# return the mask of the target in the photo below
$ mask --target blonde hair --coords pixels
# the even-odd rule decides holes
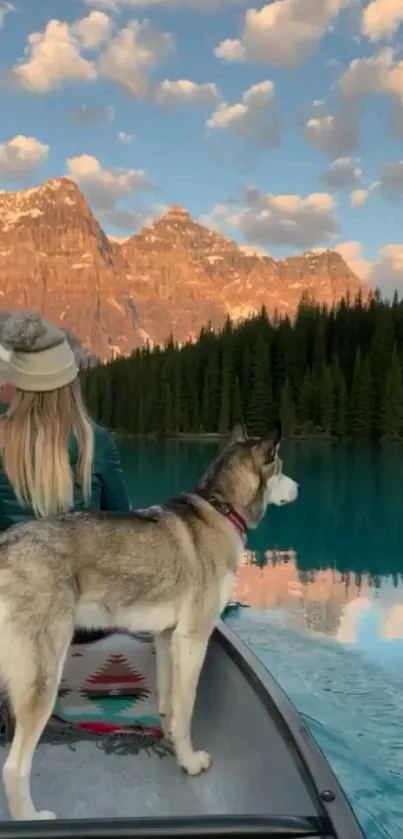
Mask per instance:
[[[31,507],[37,518],[66,512],[73,507],[74,499],[74,484],[78,482],[86,504],[91,498],[94,443],[94,430],[82,398],[80,384],[77,377],[73,382],[57,389],[45,392],[30,392],[16,389],[7,412],[0,420],[0,452],[5,472],[21,505]],[[71,433],[76,436],[78,447],[78,457],[75,475],[70,466],[68,444]]]

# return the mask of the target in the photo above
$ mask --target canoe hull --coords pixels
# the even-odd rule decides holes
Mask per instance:
[[[141,732],[133,724],[134,714],[141,715],[141,700],[136,710],[124,708],[125,688],[130,680],[127,674],[119,683],[124,693],[116,697],[120,709],[121,731],[86,731],[75,722],[52,718],[35,754],[32,776],[32,792],[37,808],[55,808],[60,819],[50,825],[52,837],[74,835],[106,836],[109,828],[115,838],[122,831],[132,836],[227,835],[242,828],[244,835],[333,836],[337,839],[363,839],[363,834],[331,769],[297,712],[281,689],[254,656],[226,625],[221,623],[212,638],[201,678],[194,719],[194,744],[212,753],[213,765],[209,772],[192,779],[180,771],[170,750],[158,737],[158,725],[153,726],[153,703],[156,711],[155,687],[149,674],[142,684],[147,693],[149,730]],[[109,655],[123,655],[134,658],[147,648],[146,640],[136,641],[127,636],[115,636],[85,649],[95,657],[95,649],[105,644]],[[49,825],[9,822],[2,788],[0,794],[0,839],[9,835],[42,836]],[[90,699],[105,690],[105,683],[95,679]],[[0,745],[0,759],[4,761],[8,744]],[[107,723],[105,708],[98,723]],[[144,667],[139,665],[137,672],[144,676]],[[109,645],[115,643],[115,652],[111,654]]]

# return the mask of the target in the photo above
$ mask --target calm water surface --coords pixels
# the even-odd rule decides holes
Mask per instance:
[[[298,481],[302,490],[296,505],[279,509],[271,508],[257,532],[251,534],[239,574],[235,596],[250,606],[229,620],[234,630],[245,640],[283,686],[301,712],[348,793],[368,839],[399,839],[403,834],[403,450],[398,444],[381,449],[298,443],[283,446],[284,471]],[[173,442],[162,444],[124,441],[120,445],[133,503],[140,505],[157,503],[182,490],[191,489],[216,450],[215,443]]]

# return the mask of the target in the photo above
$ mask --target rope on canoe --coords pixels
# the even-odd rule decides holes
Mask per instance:
[[[160,739],[150,732],[129,729],[104,733],[94,732],[60,719],[52,715],[40,739],[40,743],[57,745],[65,742],[71,751],[76,751],[76,744],[80,742],[93,742],[97,748],[107,755],[136,755],[144,751],[150,756],[155,755],[161,759],[173,754],[173,750],[170,744]],[[4,746],[12,741],[14,725],[8,706],[5,702],[0,702],[0,746]]]

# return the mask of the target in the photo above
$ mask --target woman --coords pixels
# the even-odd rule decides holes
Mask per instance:
[[[35,518],[63,513],[73,509],[110,510],[129,511],[130,505],[115,444],[107,430],[91,421],[82,398],[74,354],[63,332],[35,314],[18,314],[9,318],[3,327],[2,342],[9,355],[0,352],[2,377],[13,385],[13,393],[7,412],[0,417],[0,530],[4,530],[13,524]]]

